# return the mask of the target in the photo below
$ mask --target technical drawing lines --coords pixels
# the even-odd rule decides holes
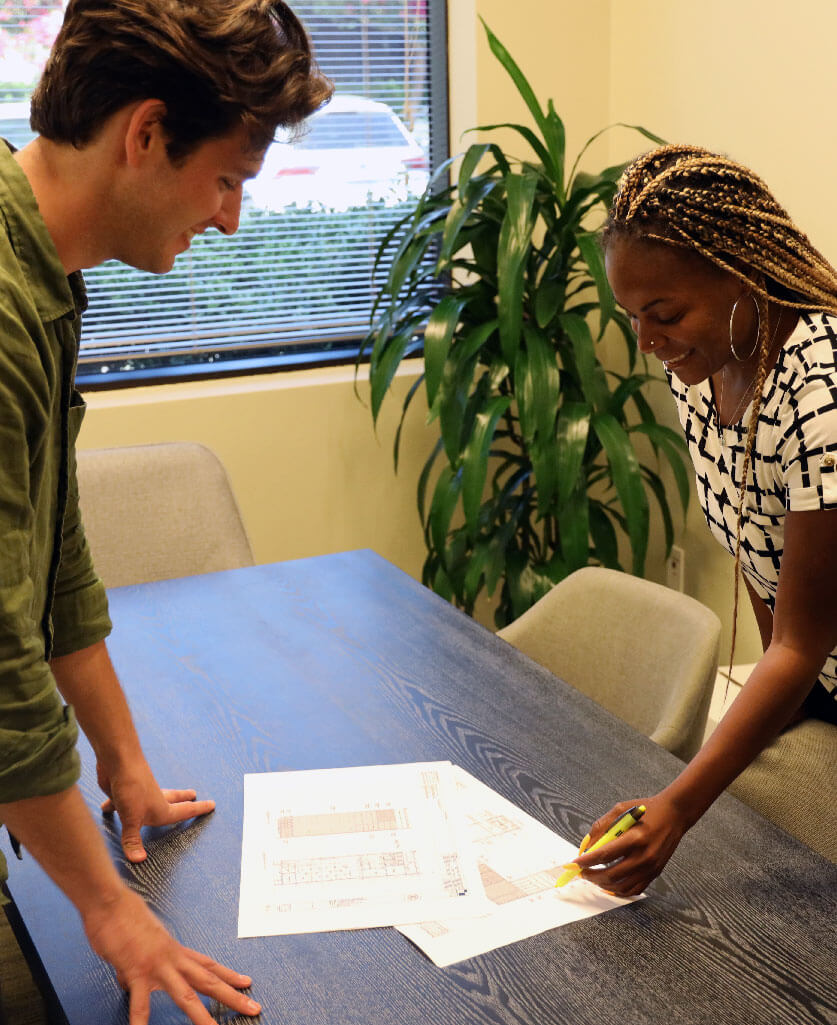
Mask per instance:
[[[280,860],[274,864],[274,881],[276,885],[298,885],[308,883],[316,884],[340,880],[363,880],[373,878],[418,876],[419,869],[415,853],[411,851],[326,857]]]
[[[280,814],[277,820],[278,834],[281,839],[376,832],[411,828],[407,809],[380,808],[307,814]]]
[[[476,813],[467,813],[466,817],[468,824],[469,833],[473,842],[480,843],[499,837],[509,837],[516,832],[520,832],[522,828],[520,823],[501,813],[490,811],[486,809]]]
[[[501,905],[547,891],[554,887],[556,880],[562,871],[562,866],[553,866],[516,879],[508,879],[481,861],[479,867],[480,873],[487,896],[494,904]]]

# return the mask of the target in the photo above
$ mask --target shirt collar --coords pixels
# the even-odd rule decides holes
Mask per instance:
[[[7,232],[16,256],[24,271],[35,304],[42,319],[46,322],[83,312],[87,304],[85,285],[80,271],[67,276],[41,214],[27,177],[13,157],[13,149],[4,140],[0,140],[0,215],[4,219]]]

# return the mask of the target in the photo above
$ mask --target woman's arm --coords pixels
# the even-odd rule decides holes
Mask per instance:
[[[763,652],[769,647],[772,636],[773,624],[773,615],[766,603],[754,590],[748,579],[744,576],[744,580],[761,638]]]
[[[621,895],[638,894],[659,874],[682,837],[740,772],[768,745],[795,714],[815,682],[825,660],[837,642],[837,509],[787,513],[785,524],[785,545],[778,585],[773,628],[766,651],[757,664],[745,686],[705,745],[674,781],[659,794],[641,800],[648,808],[640,823],[606,848],[613,865],[600,869],[591,868],[603,857],[601,851],[576,858],[586,878]],[[591,834],[594,841],[620,812],[638,801],[622,802],[592,825]]]

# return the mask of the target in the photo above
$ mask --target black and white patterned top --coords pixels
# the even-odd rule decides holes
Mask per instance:
[[[745,500],[741,546],[741,568],[755,591],[773,611],[783,551],[785,514],[789,511],[837,508],[837,317],[828,314],[802,314],[765,382]],[[734,553],[738,494],[750,407],[738,422],[725,428],[719,424],[709,379],[689,387],[670,374],[669,379],[695,470],[698,496],[711,532],[730,553]],[[826,661],[818,680],[837,701],[837,648]]]

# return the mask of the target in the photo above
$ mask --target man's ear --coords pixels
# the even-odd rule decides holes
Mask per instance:
[[[148,99],[142,101],[135,106],[126,124],[124,142],[126,159],[129,166],[137,166],[149,157],[157,154],[161,148],[165,150],[167,138],[162,122],[166,112],[166,107],[162,100]]]

